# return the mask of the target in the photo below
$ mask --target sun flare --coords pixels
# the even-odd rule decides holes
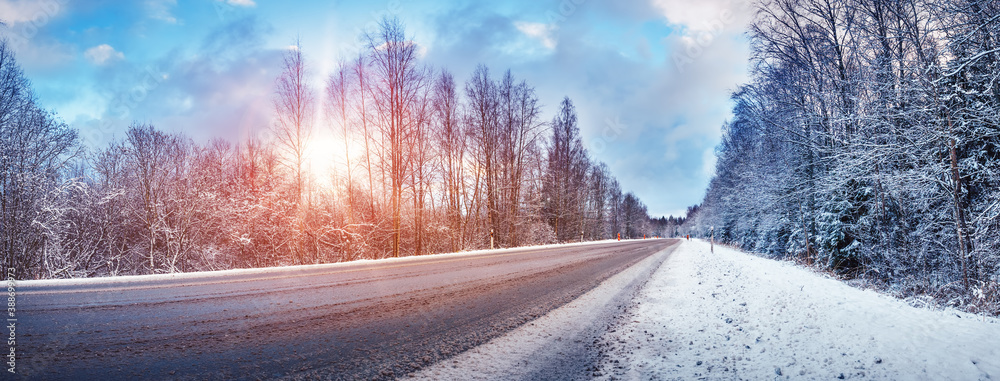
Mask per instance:
[[[306,146],[304,165],[304,169],[310,176],[313,182],[319,189],[328,190],[334,187],[334,179],[339,177],[339,173],[344,173],[347,153],[343,137],[326,129],[318,129],[309,140]]]

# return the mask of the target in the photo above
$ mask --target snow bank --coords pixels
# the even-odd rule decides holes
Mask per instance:
[[[611,243],[615,240],[600,240],[581,242],[552,244],[533,246],[525,246],[510,248],[465,251],[454,253],[445,253],[372,260],[366,259],[337,263],[258,268],[236,269],[198,272],[101,277],[60,279],[19,280],[17,284],[21,287],[41,288],[48,287],[62,287],[96,285],[109,285],[122,286],[140,283],[182,280],[201,280],[239,276],[264,276],[274,273],[282,273],[295,272],[312,273],[391,263],[403,263],[441,258],[450,258],[501,253],[509,253],[546,248],[580,246]]]
[[[860,290],[789,263],[770,260],[717,246],[712,254],[706,242],[685,241],[642,289],[628,310],[600,340],[601,364],[593,375],[603,379],[807,379],[982,380],[1000,378],[1000,323],[996,320],[953,310],[933,310],[910,307],[902,301],[867,290]]]

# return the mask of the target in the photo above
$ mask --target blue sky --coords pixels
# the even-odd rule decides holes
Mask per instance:
[[[486,63],[497,75],[507,69],[535,86],[548,121],[563,96],[569,96],[577,106],[582,135],[594,158],[608,164],[625,189],[634,191],[648,206],[651,215],[682,215],[686,207],[700,202],[714,167],[714,152],[722,123],[730,116],[729,92],[746,79],[747,42],[742,30],[749,13],[739,0],[540,0],[496,2],[470,1],[323,1],[187,0],[101,1],[48,0],[26,1],[0,0],[0,32],[13,43],[19,60],[43,104],[80,131],[88,145],[101,146],[122,136],[131,121],[148,122],[166,131],[181,131],[202,142],[217,136],[235,141],[265,129],[271,121],[271,99],[282,52],[299,36],[318,89],[339,58],[356,56],[359,34],[385,14],[397,15],[423,51],[425,63],[450,70],[463,83],[478,63]]]

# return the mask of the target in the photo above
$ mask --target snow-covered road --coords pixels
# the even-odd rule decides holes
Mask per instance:
[[[604,326],[594,342],[585,343],[589,353],[584,356],[597,360],[586,376],[601,379],[695,380],[700,379],[818,379],[983,380],[1000,378],[1000,321],[951,310],[932,310],[911,307],[902,301],[871,291],[857,289],[790,263],[770,260],[717,246],[711,254],[707,242],[685,241],[654,271],[648,281],[633,294],[625,311],[602,322],[589,321],[578,311],[602,311],[623,280],[640,273],[641,266],[656,265],[656,257],[647,259],[569,304],[488,343],[420,372],[417,376],[438,379],[510,379],[546,376],[537,372],[561,357],[582,355],[565,352],[566,341],[589,337],[587,327]],[[548,374],[548,378],[582,378],[577,375]]]

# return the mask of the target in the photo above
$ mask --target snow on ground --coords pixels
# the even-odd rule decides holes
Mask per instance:
[[[580,246],[611,243],[615,240],[605,240],[526,246],[508,248],[473,250],[454,253],[445,253],[377,259],[362,259],[351,261],[322,264],[299,265],[192,272],[137,275],[128,275],[101,277],[59,279],[17,280],[20,287],[54,287],[77,286],[103,284],[125,285],[136,283],[175,280],[203,280],[209,278],[238,276],[245,275],[263,275],[280,271],[319,271],[332,270],[389,263],[402,263],[440,258],[456,258],[460,257],[522,251],[558,247]]]
[[[609,278],[596,287],[571,302],[484,344],[409,375],[403,379],[434,380],[498,380],[575,379],[588,377],[596,362],[593,343],[607,331],[608,326],[636,294],[652,273],[657,270],[668,256],[672,249],[666,249],[652,255],[623,271]]]
[[[685,241],[652,277],[597,345],[602,353],[598,371],[592,374],[602,379],[685,379],[819,379],[982,380],[1000,378],[1000,321],[953,310],[916,309],[899,300],[868,290],[860,290],[787,262],[769,260],[718,246],[712,254],[707,242]]]

